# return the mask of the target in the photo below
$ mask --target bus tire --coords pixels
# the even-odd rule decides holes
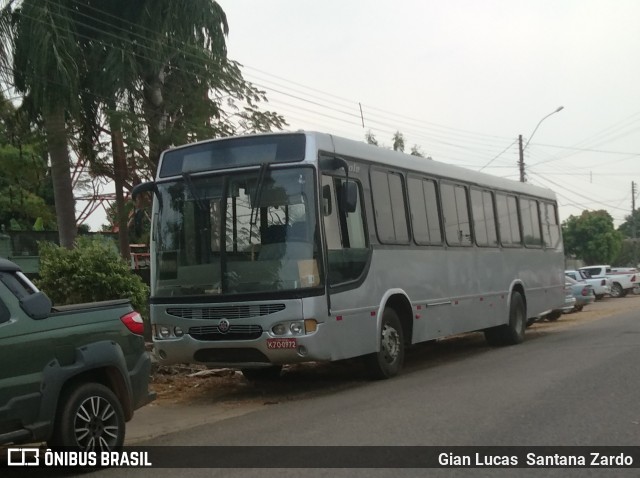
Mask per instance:
[[[379,338],[380,342],[380,351],[365,357],[365,362],[367,369],[371,374],[372,378],[377,379],[387,379],[397,375],[403,366],[404,358],[404,336],[401,323],[396,311],[390,308],[386,308],[383,313]]]
[[[511,299],[509,315],[509,323],[504,325],[490,328],[484,331],[486,340],[491,346],[514,345],[523,342],[525,331],[527,325],[526,314],[523,297],[519,292],[513,292]]]
[[[251,368],[241,369],[243,376],[249,381],[274,380],[280,378],[282,369],[282,365],[272,365],[272,366],[261,368]]]

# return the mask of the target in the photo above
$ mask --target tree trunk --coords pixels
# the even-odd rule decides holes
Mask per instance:
[[[145,99],[143,107],[148,128],[149,148],[149,160],[157,170],[160,154],[165,149],[163,143],[162,139],[165,132],[166,121],[164,108],[163,87],[163,73],[161,72],[153,78],[153,80],[146,84],[144,88],[144,97]]]
[[[70,170],[70,161],[68,149],[65,122],[65,113],[63,107],[50,107],[45,109],[44,116],[48,150],[51,163],[51,170],[56,214],[60,245],[69,249],[73,248],[77,232],[75,212],[75,205]]]
[[[127,175],[127,168],[123,137],[121,126],[121,121],[116,117],[117,113],[111,114],[110,123],[112,142],[112,149],[114,165],[114,178],[116,197],[116,206],[118,225],[118,233],[120,254],[126,261],[130,261],[130,252],[128,228],[128,218],[126,213],[124,193],[124,185]]]

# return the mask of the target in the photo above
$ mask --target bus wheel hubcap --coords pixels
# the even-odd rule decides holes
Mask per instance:
[[[395,361],[398,356],[400,348],[400,338],[398,332],[392,327],[388,325],[385,325],[382,331],[382,335],[381,346],[382,352],[387,363],[391,363]]]

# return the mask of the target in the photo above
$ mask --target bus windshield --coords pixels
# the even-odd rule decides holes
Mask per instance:
[[[184,175],[182,180],[158,183],[159,207],[154,226],[156,260],[154,293],[155,297],[240,294],[293,290],[322,286],[320,251],[315,204],[315,183],[313,169],[309,167],[296,167],[284,169],[271,169],[265,164],[258,170],[202,176]]]

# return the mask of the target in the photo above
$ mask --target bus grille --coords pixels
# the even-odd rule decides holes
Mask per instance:
[[[200,308],[196,307],[182,308],[175,307],[166,309],[167,314],[177,317],[189,319],[213,319],[218,320],[224,318],[229,320],[247,318],[259,316],[264,316],[285,310],[285,304],[258,304],[256,305],[226,306],[220,307],[212,307]]]
[[[262,334],[263,331],[261,326],[257,325],[231,325],[228,331],[225,333],[220,332],[218,326],[190,327],[188,334],[197,340],[208,341],[213,341],[248,340],[253,340],[259,338]]]

